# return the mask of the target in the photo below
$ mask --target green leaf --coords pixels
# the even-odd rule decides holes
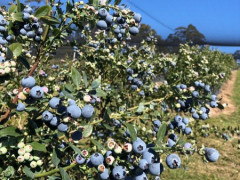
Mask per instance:
[[[114,5],[119,5],[121,2],[121,0],[115,0]]]
[[[107,95],[107,93],[101,89],[99,88],[97,88],[96,91],[96,96],[99,97],[106,97]]]
[[[97,141],[93,139],[91,139],[92,143],[96,146],[97,146],[98,150],[106,150],[102,144],[101,144]]]
[[[34,173],[30,170],[31,169],[26,166],[24,166],[23,171],[25,175],[32,179],[34,179]]]
[[[33,149],[34,150],[43,152],[47,152],[47,150],[44,144],[41,144],[37,142],[33,142],[28,144],[31,145]]]
[[[9,15],[12,13],[17,12],[17,6],[14,4],[13,4],[9,7],[8,11]]]
[[[99,4],[99,0],[89,0],[89,4],[90,4],[96,8],[97,8]]]
[[[19,43],[14,43],[8,46],[7,55],[8,59],[10,55],[10,58],[12,56],[16,56],[17,57],[21,55],[22,51],[22,45]]]
[[[83,133],[83,137],[88,137],[92,134],[93,128],[93,126],[91,125],[85,125],[84,127],[84,131],[81,133]]]
[[[114,129],[114,128],[105,123],[103,123],[103,126],[107,129],[111,131],[115,130]]]
[[[48,13],[53,9],[48,5],[44,6],[43,6],[37,9],[36,14],[35,12],[35,17],[40,18],[44,16],[48,16]]]
[[[69,145],[76,153],[81,154],[82,154],[80,149],[71,143]]]
[[[63,180],[70,180],[70,178],[68,174],[64,169],[60,167],[61,168],[59,168],[62,179]]]
[[[22,20],[23,14],[20,12],[16,12],[18,13],[13,13],[11,16],[13,21],[16,21],[23,22],[23,18]]]
[[[55,148],[53,151],[52,159],[52,163],[57,167],[60,162],[60,160],[57,155]]]
[[[137,139],[137,135],[135,130],[133,126],[131,124],[127,123],[125,123],[126,126],[129,131],[130,135],[132,139],[132,141],[135,141]]]
[[[87,76],[85,72],[86,71],[82,71],[84,82],[85,87],[86,89],[88,85]]]
[[[8,136],[10,136],[17,137],[22,135],[20,134],[17,132],[16,133],[17,128],[13,127],[9,127],[5,128],[1,130],[0,131],[0,138],[3,137]]]
[[[27,58],[26,60],[25,58],[20,56],[18,59],[18,61],[19,61],[28,69],[30,69],[30,65],[28,61],[27,62]]]
[[[160,145],[164,137],[166,132],[167,126],[164,122],[160,127],[157,135],[157,140],[156,141],[158,145]]]
[[[22,12],[23,8],[24,8],[24,5],[19,2],[21,1],[17,0],[17,8],[18,12]]]
[[[95,79],[97,80],[94,80],[91,84],[92,89],[96,89],[100,86],[101,82],[101,80],[99,79]]]
[[[4,176],[9,178],[13,176],[14,176],[15,172],[15,170],[13,166],[8,166],[4,172]]]
[[[71,72],[71,77],[73,82],[77,87],[78,89],[79,87],[80,82],[81,84],[81,79],[82,79],[81,75],[75,67],[72,67]]]
[[[47,24],[49,25],[58,24],[60,23],[59,20],[53,17],[49,16],[43,16],[39,19],[41,20]]]
[[[144,103],[140,103],[138,108],[136,112],[140,113],[143,112],[145,107],[144,108]]]
[[[72,94],[71,94],[65,90],[62,91],[64,95],[68,98],[73,99],[75,99],[73,95],[72,97]]]

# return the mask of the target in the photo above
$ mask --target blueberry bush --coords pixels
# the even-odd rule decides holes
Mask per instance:
[[[91,179],[159,179],[165,168],[176,169],[181,167],[181,159],[194,153],[198,152],[206,162],[214,162],[218,160],[220,155],[218,151],[212,147],[197,147],[196,141],[202,121],[206,121],[209,117],[211,108],[224,108],[214,92],[230,75],[232,69],[235,65],[232,56],[223,54],[217,51],[212,51],[207,47],[190,46],[186,44],[182,45],[178,54],[160,54],[155,52],[156,38],[150,34],[141,44],[139,49],[131,44],[131,37],[139,33],[139,25],[142,18],[140,14],[132,11],[124,5],[120,5],[120,1],[101,3],[97,0],[91,0],[87,3],[82,2],[68,1],[64,4],[59,1],[47,0],[46,5],[34,10],[18,1],[7,9],[2,7],[0,13],[0,113],[1,117],[0,134],[0,158],[2,162],[0,166],[0,173],[1,179]],[[57,64],[52,64],[52,56],[58,48],[64,46],[68,35],[75,32],[76,28],[81,30],[82,44],[72,40],[73,51],[78,54],[74,60],[67,59]]]

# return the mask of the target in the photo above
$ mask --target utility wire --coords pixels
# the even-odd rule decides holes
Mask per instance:
[[[126,0],[126,1],[142,12],[155,21],[162,26],[163,26],[168,29],[174,32],[175,32],[175,30],[169,26],[153,16],[149,13],[134,3],[130,0]]]

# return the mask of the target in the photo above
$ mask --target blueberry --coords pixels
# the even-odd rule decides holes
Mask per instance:
[[[209,85],[205,85],[204,89],[206,90],[204,91],[210,92],[211,90]]]
[[[136,81],[138,82],[136,83],[138,87],[139,87],[143,86],[143,82],[139,80],[140,81]]]
[[[138,89],[137,85],[131,85],[131,89],[133,90],[137,90]]]
[[[177,141],[178,137],[176,134],[173,133],[169,135],[168,138],[169,138],[174,141]]]
[[[174,129],[176,125],[176,122],[175,121],[171,121],[168,125],[168,126],[170,129]]]
[[[122,166],[115,166],[112,171],[112,175],[114,179],[119,180],[124,179],[126,175],[126,171],[124,167]]]
[[[61,102],[61,100],[59,98],[55,97],[54,97],[50,100],[49,104],[51,108],[56,109],[58,108]]]
[[[167,166],[171,169],[173,169],[180,168],[181,162],[181,161],[180,157],[176,154],[171,154],[167,156],[166,161]]]
[[[111,156],[112,156],[113,152],[109,150],[110,151],[107,151],[105,155],[106,157]]]
[[[17,106],[16,110],[20,112],[25,110],[25,105],[22,103],[18,103]]]
[[[24,87],[32,88],[35,84],[36,82],[34,78],[35,77],[30,76],[29,77],[23,78],[21,81],[21,85]]]
[[[192,94],[192,96],[196,98],[200,96],[199,95],[198,91],[193,91]]]
[[[30,31],[31,29],[31,25],[30,24],[26,24],[25,23],[24,28],[26,31]]]
[[[187,86],[185,84],[181,84],[180,87],[182,89],[187,89]]]
[[[184,117],[182,122],[186,125],[189,123],[189,119],[185,117]]]
[[[1,63],[5,62],[5,58],[1,56],[0,57],[0,63]]]
[[[199,86],[203,88],[205,87],[205,83],[201,82],[200,82]]]
[[[68,129],[68,125],[63,123],[62,123],[58,125],[58,130],[61,132],[66,132]]]
[[[206,113],[207,109],[205,107],[201,107],[200,110],[201,111],[204,113]]]
[[[53,118],[53,114],[52,113],[48,111],[44,111],[42,115],[43,120],[46,121],[51,121]]]
[[[144,97],[145,95],[145,93],[142,89],[139,93],[140,96]]]
[[[68,106],[75,105],[76,105],[76,101],[72,99],[70,99],[68,103]]]
[[[3,33],[7,31],[7,29],[5,27],[1,26],[0,27],[0,32]]]
[[[185,124],[182,122],[178,122],[178,128],[183,131],[184,131],[185,127]]]
[[[212,101],[216,101],[217,97],[216,95],[211,95],[211,99]]]
[[[105,20],[107,23],[108,24],[112,24],[113,20],[113,16],[109,14],[108,14],[105,19]]]
[[[24,11],[22,19],[24,20],[28,20],[30,18],[30,14],[25,12]]]
[[[39,36],[35,36],[34,40],[39,42],[40,40],[41,42],[41,37]]]
[[[14,36],[12,35],[8,35],[6,38],[7,41],[10,41],[14,39]]]
[[[125,18],[121,17],[117,17],[117,22],[120,24],[124,24],[125,22]]]
[[[187,135],[191,134],[192,130],[190,127],[186,127],[184,130],[184,133]]]
[[[7,44],[9,42],[7,42],[5,38],[4,40],[4,38],[0,36],[0,44],[3,45]]]
[[[134,80],[133,79],[132,75],[131,77],[130,75],[127,80],[130,81]]]
[[[205,151],[205,155],[208,161],[212,162],[216,162],[218,159],[220,155],[218,151],[216,149],[212,148],[206,148]]]
[[[27,33],[27,31],[23,28],[21,29],[20,30],[20,35],[21,33],[24,37]]]
[[[134,13],[133,20],[134,18],[135,22],[140,23],[142,19],[142,18],[141,14],[137,13]]]
[[[172,147],[176,144],[175,141],[171,140],[173,139],[168,139],[167,141],[167,145],[168,147]]]
[[[37,34],[33,31],[29,31],[28,33],[27,31],[27,37],[30,38],[34,38],[36,35]]]
[[[190,112],[193,113],[197,111],[193,108],[190,108]]]
[[[121,28],[120,31],[121,34],[125,34],[125,29],[123,28]]]
[[[199,116],[196,112],[192,114],[192,117],[195,119],[199,119]]]
[[[144,141],[143,142],[140,138],[136,138],[138,139],[134,141],[133,144],[133,150],[137,153],[142,154],[146,149],[146,145]]]
[[[83,164],[85,162],[85,158],[83,157],[79,154],[76,156],[76,160],[77,164]]]
[[[100,173],[99,176],[101,180],[105,180],[109,179],[109,173],[107,168],[105,168],[104,172]]]
[[[161,125],[161,121],[157,119],[158,120],[153,121],[153,123],[154,127],[159,128]]]
[[[98,13],[101,18],[103,18],[107,16],[108,15],[108,11],[104,8],[100,8],[102,9],[99,9]]]
[[[211,101],[210,103],[210,107],[215,108],[219,105],[215,102],[217,101]]]
[[[40,25],[37,21],[36,23],[32,23],[32,28],[36,30],[38,30],[40,27]],[[34,31],[34,33],[35,33],[35,32]]]
[[[136,174],[134,179],[137,180],[148,180],[147,175],[145,174],[146,173],[142,171]]]
[[[137,35],[139,33],[139,29],[136,27],[130,27],[129,32],[131,35]]]
[[[43,97],[43,93],[44,93],[42,88],[39,86],[35,86],[30,90],[30,94],[32,97],[37,99],[38,98],[42,98]]]
[[[103,164],[104,158],[105,157],[101,156],[103,155],[97,152],[93,154],[90,159],[91,163],[95,166],[97,166],[101,164]]]
[[[154,163],[150,165],[149,166],[149,173],[155,176],[156,176],[160,175],[163,171],[164,169],[162,163]]]
[[[0,26],[4,26],[8,23],[7,22],[1,14],[0,16]]]
[[[204,113],[200,115],[201,119],[204,120],[208,119],[208,115],[205,113]]]
[[[194,83],[197,88],[200,84],[200,82],[199,81],[195,81]]]
[[[99,20],[96,25],[98,29],[104,30],[107,29],[107,23],[103,20]]]
[[[119,34],[120,32],[120,28],[118,26],[115,30],[114,28],[114,33]]]
[[[26,7],[23,9],[23,13],[24,12],[31,14],[32,14],[33,11],[31,7]]]
[[[80,141],[78,140],[82,139],[82,132],[78,131],[76,131],[71,134],[71,138],[75,141]]]
[[[178,116],[175,116],[174,121],[177,122],[177,123],[182,121],[182,117],[180,115],[176,115]]]
[[[38,35],[42,35],[43,33],[43,28],[38,28],[37,33]]]
[[[113,119],[113,125],[119,128],[120,126],[121,128],[121,122],[115,119]]]
[[[50,122],[51,125],[55,127],[57,126],[59,121],[57,117],[55,115]]]
[[[191,143],[185,143],[184,146],[185,149],[191,149],[192,145]]]
[[[71,117],[76,119],[80,117],[81,115],[81,110],[78,106],[74,105],[69,106],[67,108],[67,112],[70,116]]]
[[[156,153],[153,149],[149,148],[147,148],[143,153],[143,154],[142,158],[146,160],[148,164],[150,164],[154,163],[156,157]]]
[[[85,105],[82,109],[82,116],[85,118],[91,118],[93,116],[94,112],[94,107],[91,105]]]
[[[139,168],[141,168],[143,170],[144,170],[148,169],[149,165],[146,159],[141,159],[139,162],[139,166],[138,164]]]
[[[133,69],[129,68],[127,68],[126,72],[129,74],[133,74],[134,73]]]

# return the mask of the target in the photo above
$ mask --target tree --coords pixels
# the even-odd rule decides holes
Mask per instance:
[[[236,50],[233,55],[235,59],[240,59],[240,50]]]

